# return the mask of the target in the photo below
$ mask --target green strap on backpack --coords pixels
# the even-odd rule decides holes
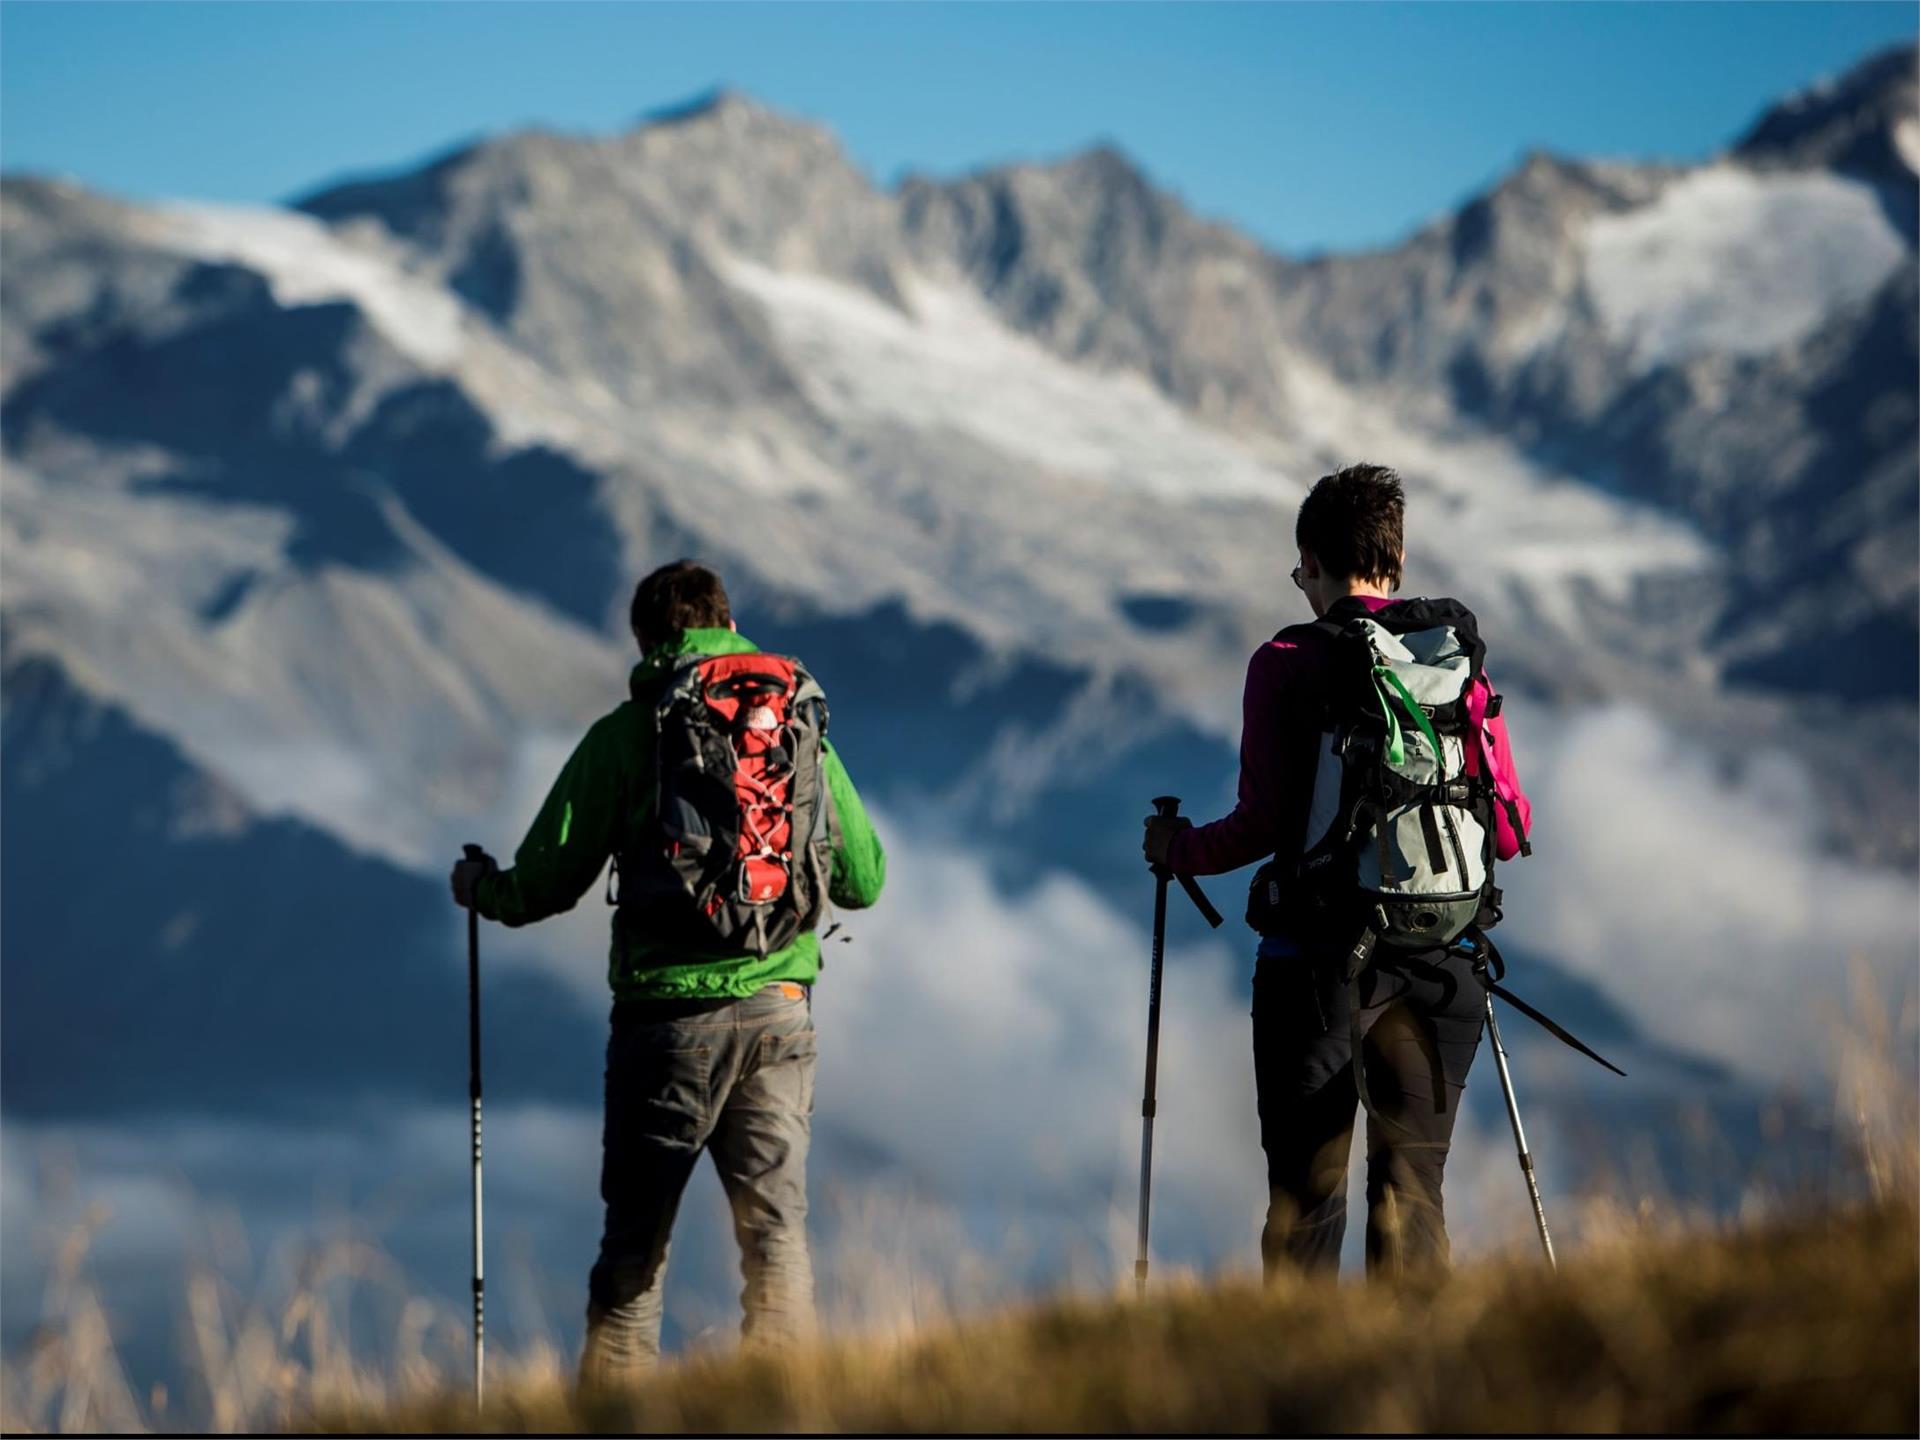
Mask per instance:
[[[1437,771],[1444,778],[1445,753],[1438,736],[1419,704],[1388,664],[1376,664],[1373,669],[1375,687],[1380,696],[1388,727],[1388,763],[1395,766],[1404,764],[1405,754],[1403,733],[1390,700],[1396,697],[1432,747]],[[1394,696],[1380,682],[1383,677],[1393,688]]]

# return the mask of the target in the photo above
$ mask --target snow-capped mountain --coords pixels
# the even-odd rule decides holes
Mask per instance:
[[[1726,679],[1771,690],[1911,702],[1916,688],[1915,351],[1915,76],[1910,48],[1870,59],[1845,79],[1774,107],[1720,160],[1690,168],[1583,163],[1537,154],[1491,191],[1389,253],[1327,259],[1289,272],[1290,314],[1342,376],[1434,397],[1596,484],[1689,518],[1726,559],[1730,586],[1706,644]]]
[[[1389,251],[1295,260],[1192,213],[1115,151],[877,189],[824,130],[725,93],[610,136],[521,132],[465,147],[412,172],[328,188],[287,209],[130,204],[54,178],[8,177],[0,191],[0,633],[6,671],[4,1080],[9,1115],[296,1110],[345,1054],[401,1096],[449,1066],[454,1029],[405,1062],[450,941],[438,872],[460,839],[508,846],[580,729],[625,693],[624,603],[638,573],[685,552],[717,562],[754,639],[804,654],[834,697],[834,733],[881,811],[941,840],[918,900],[976,897],[936,934],[992,954],[1039,990],[1049,972],[981,913],[1003,900],[1040,926],[1053,905],[1117,946],[1127,935],[1097,907],[1137,882],[1140,797],[1171,787],[1207,811],[1229,786],[1245,655],[1298,607],[1288,580],[1294,508],[1316,475],[1358,458],[1399,466],[1412,504],[1409,589],[1467,598],[1496,642],[1502,683],[1569,728],[1607,701],[1643,706],[1720,767],[1775,750],[1814,759],[1812,788],[1753,811],[1744,842],[1804,810],[1823,853],[1910,866],[1916,853],[1915,56],[1906,49],[1767,113],[1726,155],[1693,167],[1540,156]],[[549,1058],[593,1043],[580,1017],[600,960],[583,921],[568,983],[523,968],[510,1004],[531,1026],[505,1052],[523,1097],[591,1097],[591,1068]],[[1543,952],[1537,978],[1658,1076],[1718,1074],[1732,1042],[1687,1050],[1595,977]],[[1572,769],[1659,747],[1602,729],[1558,751]],[[245,1096],[192,1059],[247,1031]],[[1551,938],[1570,947],[1616,941],[1579,931],[1575,892]],[[1613,853],[1664,857],[1663,841],[1622,825]],[[104,1076],[71,1035],[92,1034],[124,1067]],[[1638,803],[1664,786],[1632,772],[1615,789]],[[882,1153],[878,1121],[847,1152]]]
[[[1755,678],[1763,691],[1904,695],[1888,642],[1912,637],[1911,328],[1913,177],[1860,137],[1806,148],[1840,122],[1766,117],[1730,157],[1693,171],[1532,158],[1513,177],[1390,253],[1292,263],[1191,214],[1113,151],[881,193],[822,131],[724,94],[609,138],[527,133],[474,145],[407,175],[327,189],[292,211],[130,206],[50,181],[10,180],[5,202],[8,633],[12,654],[47,653],[253,795],[399,858],[419,860],[441,821],[482,811],[505,774],[501,735],[570,727],[598,703],[629,575],[670,548],[699,549],[789,613],[849,616],[893,603],[917,623],[952,623],[1002,663],[1038,657],[1106,686],[1124,679],[1225,737],[1240,656],[1271,619],[1291,507],[1314,474],[1355,454],[1391,455],[1415,488],[1415,584],[1476,595],[1523,679],[1559,692],[1685,692],[1682,704],[1711,704],[1716,671]],[[1814,108],[1895,130],[1911,107],[1911,68],[1879,60]],[[1185,622],[1156,628],[1135,618],[1161,596],[1178,597]]]

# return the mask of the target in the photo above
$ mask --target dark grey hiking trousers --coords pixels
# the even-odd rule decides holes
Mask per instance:
[[[629,1002],[614,1007],[607,1063],[602,1182],[606,1227],[592,1273],[581,1383],[613,1386],[637,1379],[658,1361],[668,1243],[682,1193],[703,1150],[711,1154],[730,1203],[743,1274],[744,1340],[751,1345],[790,1344],[810,1331],[813,1315],[813,1282],[806,1232],[806,1166],[817,1052],[809,996],[797,985],[775,984],[744,1000]]]
[[[1368,1096],[1377,1114],[1367,1118],[1366,1256],[1369,1272],[1442,1267],[1450,1259],[1442,1196],[1445,1161],[1484,1017],[1485,993],[1465,959],[1432,952],[1414,958],[1376,950],[1376,962],[1360,980],[1362,1047]],[[1360,1106],[1354,1074],[1350,998],[1336,956],[1275,953],[1269,941],[1256,965],[1253,1010],[1254,1052],[1262,1143],[1267,1159],[1270,1200],[1260,1244],[1268,1277],[1285,1268],[1335,1273],[1347,1224],[1347,1164]]]

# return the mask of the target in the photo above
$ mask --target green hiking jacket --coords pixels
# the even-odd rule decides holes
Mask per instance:
[[[608,860],[650,819],[652,754],[655,738],[650,694],[678,655],[691,652],[708,655],[753,652],[758,648],[731,630],[693,629],[676,644],[651,649],[632,672],[629,699],[593,725],[565,765],[516,854],[513,867],[480,880],[474,902],[481,916],[516,928],[570,910],[599,877]],[[608,976],[616,999],[745,997],[776,980],[812,984],[820,969],[819,939],[811,932],[770,955],[705,955],[668,951],[614,923]],[[835,906],[859,910],[876,902],[885,880],[885,855],[863,805],[837,753],[828,745],[824,751],[824,769],[839,826],[828,897]]]

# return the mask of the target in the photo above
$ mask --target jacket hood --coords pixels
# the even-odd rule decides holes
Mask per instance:
[[[662,643],[646,653],[630,674],[630,693],[636,700],[671,669],[681,656],[695,653],[706,656],[757,652],[759,648],[744,636],[730,629],[712,628],[694,628],[684,632],[674,641]]]

